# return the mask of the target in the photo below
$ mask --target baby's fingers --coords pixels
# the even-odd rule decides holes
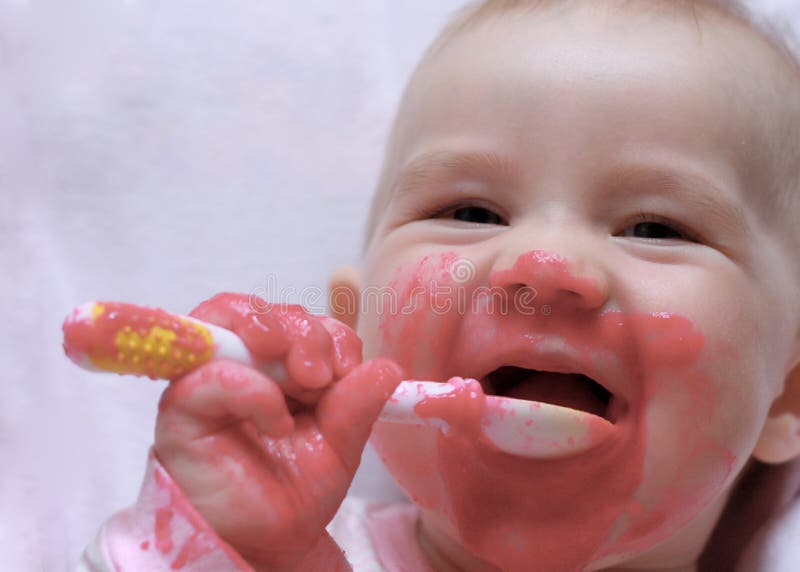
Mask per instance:
[[[190,315],[196,318],[233,331],[244,341],[257,367],[265,370],[276,381],[283,384],[284,392],[305,402],[313,402],[318,391],[329,384],[360,361],[360,340],[345,326],[326,325],[319,316],[312,315],[300,306],[283,304],[271,304],[259,298],[243,294],[222,293],[215,296],[199,305]]]
[[[159,405],[159,419],[156,438],[163,444],[173,441],[188,441],[213,434],[246,420],[252,422],[264,435],[281,438],[291,432],[294,426],[294,421],[288,410],[283,394],[277,384],[261,373],[247,366],[234,362],[215,360],[201,367],[189,374],[172,382],[162,395]]]
[[[373,426],[385,404],[402,379],[402,369],[392,361],[387,359],[374,359],[357,367],[327,391],[317,405],[317,423],[322,434],[350,470],[355,471]]]
[[[282,325],[271,312],[272,306],[259,298],[245,294],[233,293],[220,293],[201,303],[190,313],[191,317],[207,322],[232,331],[241,337],[250,351],[259,361],[265,362],[280,361],[290,349],[290,341]]]
[[[361,340],[355,332],[349,327],[336,319],[326,316],[319,317],[321,324],[329,334],[333,343],[334,361],[334,373],[337,379],[341,378],[348,374],[350,371],[361,363],[362,355],[362,344]]]
[[[234,330],[240,320],[253,313],[249,298],[246,294],[228,293],[221,293],[215,295],[209,299],[204,301],[191,311],[189,315],[194,318],[217,325],[226,329]]]

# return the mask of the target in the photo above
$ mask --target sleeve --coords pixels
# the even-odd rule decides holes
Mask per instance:
[[[241,556],[219,537],[192,505],[158,460],[151,448],[144,481],[136,504],[117,513],[102,525],[97,536],[85,550],[77,567],[77,572],[127,572],[180,570],[184,572],[254,572]]]

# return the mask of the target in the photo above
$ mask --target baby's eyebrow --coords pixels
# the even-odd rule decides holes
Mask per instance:
[[[438,150],[421,154],[410,160],[400,173],[391,189],[390,198],[396,198],[400,195],[413,194],[418,191],[423,190],[431,183],[440,183],[446,181],[448,175],[458,174],[464,176],[499,182],[511,182],[519,173],[518,166],[508,158],[493,151],[464,151]]]
[[[614,171],[603,186],[616,196],[649,194],[664,196],[702,214],[703,220],[707,227],[727,236],[744,237],[749,235],[750,229],[743,211],[721,188],[707,178],[693,172],[660,166],[635,164],[627,165]]]

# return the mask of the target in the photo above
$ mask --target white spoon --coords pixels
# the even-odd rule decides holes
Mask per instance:
[[[391,422],[432,425],[437,427],[446,434],[462,425],[465,420],[459,415],[458,406],[466,402],[465,392],[480,394],[471,396],[480,406],[478,422],[483,436],[499,450],[511,454],[528,458],[545,459],[555,458],[577,454],[598,445],[612,435],[615,426],[604,418],[583,411],[546,403],[483,394],[478,381],[453,378],[447,382],[415,381],[402,381],[380,415],[381,420]],[[445,401],[445,407],[434,406],[437,401]]]

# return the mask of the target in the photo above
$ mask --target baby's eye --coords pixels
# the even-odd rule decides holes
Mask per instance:
[[[502,224],[502,219],[496,214],[485,208],[474,206],[465,206],[454,210],[451,215],[454,219],[469,222],[488,224]]]
[[[474,223],[498,225],[504,225],[505,223],[501,217],[495,213],[485,208],[476,206],[464,206],[452,210],[448,213],[443,213],[442,216],[447,216],[456,220]]]
[[[683,229],[678,225],[666,219],[654,215],[640,214],[638,220],[629,225],[621,232],[621,236],[655,240],[680,240],[684,241],[695,242],[695,240],[691,233]]]

